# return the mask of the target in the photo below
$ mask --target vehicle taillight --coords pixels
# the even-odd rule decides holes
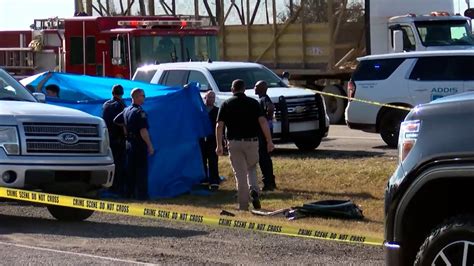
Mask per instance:
[[[348,83],[347,87],[348,93],[349,101],[351,101],[351,99],[355,97],[356,87],[356,86],[353,80],[351,79]]]
[[[407,156],[414,146],[418,137],[419,132],[421,123],[420,120],[411,120],[407,121],[401,122],[400,129],[398,146],[399,156],[399,162],[401,163]]]

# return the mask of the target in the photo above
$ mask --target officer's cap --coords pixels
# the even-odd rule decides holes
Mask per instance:
[[[112,94],[115,95],[122,95],[124,94],[124,90],[122,86],[118,84],[117,84],[113,86],[112,90]]]

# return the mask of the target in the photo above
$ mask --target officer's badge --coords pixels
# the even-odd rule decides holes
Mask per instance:
[[[146,117],[146,113],[145,112],[141,112],[140,114],[142,119],[145,119]]]

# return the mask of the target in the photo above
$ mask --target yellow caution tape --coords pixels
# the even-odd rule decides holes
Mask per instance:
[[[139,217],[152,218],[173,221],[178,221],[185,222],[230,228],[240,228],[260,232],[291,236],[308,238],[329,240],[343,242],[381,246],[383,242],[381,239],[359,235],[345,234],[316,229],[307,229],[288,226],[241,220],[240,219],[207,217],[197,214],[161,209],[141,205],[106,201],[53,194],[16,189],[10,188],[0,187],[0,197],[30,202],[53,205],[84,209],[107,213],[118,214]]]
[[[410,111],[413,109],[412,108],[401,106],[394,105],[390,104],[386,104],[374,101],[365,100],[363,99],[351,98],[349,97],[336,94],[319,91],[311,90],[313,92],[323,95],[330,96],[338,98],[340,98],[352,101],[356,101],[373,105],[392,108],[397,109],[408,111]]]

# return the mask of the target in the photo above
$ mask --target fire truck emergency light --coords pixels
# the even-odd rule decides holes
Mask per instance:
[[[202,25],[202,21],[190,21],[184,20],[166,21],[146,20],[142,20],[138,21],[134,20],[135,21],[118,21],[118,25],[120,26],[131,27],[140,27],[149,28],[163,26],[180,26],[181,28],[190,27],[197,27]]]

